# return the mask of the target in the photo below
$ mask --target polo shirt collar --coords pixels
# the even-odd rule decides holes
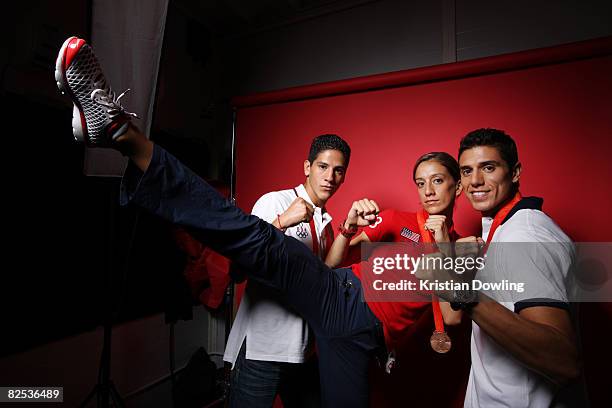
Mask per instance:
[[[295,191],[296,191],[298,196],[302,198],[314,207],[315,217],[320,214],[322,223],[327,224],[332,218],[326,210],[325,208],[317,207],[312,201],[305,188],[303,184],[301,184],[295,187]]]

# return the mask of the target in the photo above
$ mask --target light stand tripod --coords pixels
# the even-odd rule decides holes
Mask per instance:
[[[106,408],[111,406],[110,403],[111,399],[114,407],[125,407],[122,399],[110,377],[110,364],[111,344],[112,324],[110,318],[106,318],[106,322],[104,324],[103,347],[99,373],[98,382],[80,406],[82,408],[86,407],[89,402],[97,395],[97,406],[100,408]]]
[[[120,395],[110,377],[111,369],[111,350],[113,321],[118,313],[118,309],[112,295],[112,275],[116,261],[115,248],[116,224],[116,206],[118,202],[116,179],[111,179],[107,186],[109,199],[109,214],[107,274],[105,282],[105,290],[106,298],[105,313],[103,327],[103,345],[97,383],[79,407],[84,408],[89,404],[94,397],[97,397],[97,408],[119,407],[123,408],[125,405]],[[133,227],[132,234],[128,247],[127,257],[125,263],[125,268],[127,273],[127,267],[138,219],[138,213]],[[110,405],[112,400],[113,405]]]

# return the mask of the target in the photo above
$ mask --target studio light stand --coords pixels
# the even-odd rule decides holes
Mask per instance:
[[[109,215],[107,272],[105,282],[105,304],[103,330],[103,344],[97,383],[79,407],[84,408],[96,397],[97,403],[97,407],[102,408],[117,407],[124,408],[125,405],[111,378],[111,350],[113,323],[119,312],[119,308],[113,294],[113,273],[116,262],[115,244],[117,216],[116,211],[116,206],[118,202],[116,179],[111,179],[107,188],[107,193],[109,197]],[[137,211],[127,250],[127,254],[125,259],[124,274],[123,278],[125,279],[128,267],[129,259],[137,225],[139,213]]]
[[[112,399],[114,407],[125,407],[122,399],[110,377],[111,346],[112,326],[111,317],[106,317],[103,330],[103,346],[99,371],[98,382],[80,406],[81,408],[85,408],[91,401],[95,397],[97,397],[97,404],[98,408],[104,408],[111,407],[110,403]]]

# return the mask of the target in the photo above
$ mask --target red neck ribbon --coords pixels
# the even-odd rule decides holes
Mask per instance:
[[[513,198],[506,203],[495,215],[489,233],[487,237],[486,246],[490,243],[496,230],[501,224],[502,222],[507,216],[512,209],[522,198],[521,194],[517,191]]]
[[[331,227],[331,223],[328,223],[325,228],[324,231],[327,236],[325,242],[325,247],[320,251],[319,239],[317,234],[313,217],[309,222],[309,226],[311,231],[312,241],[312,245],[313,253],[318,256],[325,261],[325,258],[329,249],[330,245],[333,241],[333,231]]]
[[[429,215],[424,209],[420,209],[417,213],[417,220],[421,237],[421,241],[425,243],[435,243],[433,235],[430,231],[425,229],[424,225],[429,216]],[[434,319],[435,327],[435,331],[441,333],[445,331],[443,318],[440,306],[438,297],[434,294],[432,294],[432,308]]]
[[[312,249],[314,254],[324,260],[331,245],[334,239],[333,230],[330,223],[329,222],[325,228],[326,238],[325,246],[320,254],[319,246],[320,248],[319,241],[314,222],[314,218],[310,218],[309,224],[312,240]],[[293,191],[297,198],[299,195],[295,187]],[[322,209],[322,213],[326,213],[325,209]]]

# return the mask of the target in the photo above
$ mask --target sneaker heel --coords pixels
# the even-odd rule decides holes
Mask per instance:
[[[72,122],[73,134],[76,142],[84,142],[84,137],[83,128],[80,115],[80,112],[76,105],[73,105],[73,111]]]

